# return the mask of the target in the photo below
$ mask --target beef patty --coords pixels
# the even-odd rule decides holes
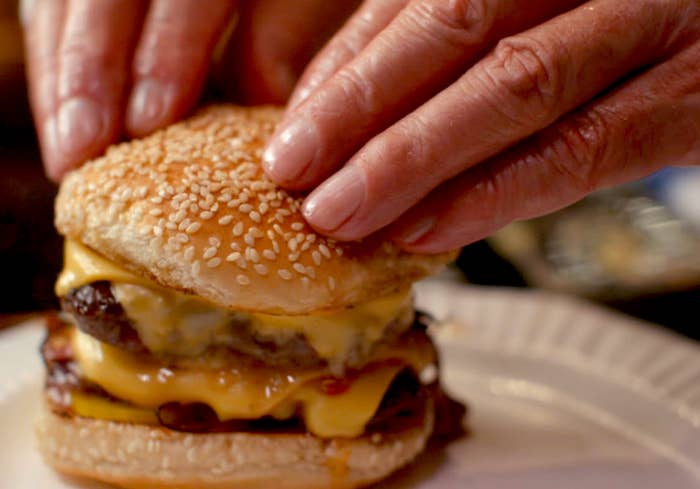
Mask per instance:
[[[441,391],[438,384],[422,385],[414,372],[407,368],[395,378],[385,395],[376,413],[367,425],[366,432],[386,434],[421,424],[429,400],[435,403],[437,414],[438,426],[450,426],[446,431],[453,432],[461,426],[465,410],[462,405],[451,400]],[[102,398],[114,403],[129,404],[112,396],[98,385],[84,378],[74,358],[68,335],[68,326],[54,319],[50,324],[49,332],[41,350],[42,357],[47,369],[45,388],[46,397],[53,412],[66,416],[73,416],[71,405],[71,392],[79,392]],[[302,419],[299,415],[286,420],[279,420],[269,416],[252,420],[232,420],[220,421],[213,410],[207,404],[197,403],[184,404],[178,403],[168,403],[159,407],[156,412],[160,424],[170,429],[188,432],[242,432],[265,433],[300,433],[307,432]]]
[[[131,320],[113,294],[110,282],[98,281],[73,290],[61,299],[62,310],[71,315],[80,330],[107,344],[135,353],[148,353]],[[271,366],[284,367],[314,368],[327,366],[326,360],[322,359],[302,334],[292,335],[282,343],[256,333],[244,315],[232,314],[230,320],[230,331],[233,336],[226,348]],[[393,342],[412,325],[394,321],[384,328],[383,338],[379,342]],[[358,341],[348,356],[345,367],[356,368],[361,367],[367,359],[367,352],[362,352]],[[417,315],[412,328],[425,329],[427,320],[423,315]]]

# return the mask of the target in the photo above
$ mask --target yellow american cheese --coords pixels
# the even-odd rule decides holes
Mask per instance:
[[[304,419],[309,431],[320,437],[355,437],[362,433],[367,422],[372,418],[389,386],[399,371],[408,366],[419,372],[436,360],[429,342],[401,344],[379,348],[373,357],[371,365],[352,381],[344,392],[333,394],[326,393],[321,387],[322,379],[330,374],[328,370],[286,371],[269,367],[214,369],[169,369],[150,359],[140,357],[107,345],[76,329],[73,333],[72,342],[75,357],[85,377],[96,383],[114,396],[127,401],[138,407],[154,409],[168,402],[194,403],[201,402],[210,406],[221,420],[234,419],[255,419],[268,414],[283,418],[292,414],[295,406],[301,406]],[[80,414],[92,412],[95,417],[110,413],[97,405],[93,411],[85,407],[75,410]]]
[[[229,327],[231,314],[247,317],[254,331],[266,337],[282,342],[297,334],[302,334],[322,358],[337,366],[344,365],[349,354],[358,346],[365,353],[381,338],[387,325],[394,320],[410,321],[412,313],[411,295],[409,290],[357,305],[352,308],[334,311],[323,311],[308,315],[292,316],[234,312],[211,304],[199,298],[163,288],[149,280],[121,268],[75,241],[65,241],[65,266],[56,285],[57,295],[64,295],[76,288],[100,280],[112,281],[114,294],[133,323],[143,342],[151,352],[193,356],[200,354],[210,345],[226,345],[231,337]]]
[[[58,278],[55,287],[55,294],[60,297],[64,296],[74,289],[92,282],[105,280],[109,281],[148,285],[150,281],[120,267],[80,244],[71,240],[66,240],[64,246],[64,267]]]
[[[322,379],[330,375],[334,364],[341,363],[355,346],[367,349],[380,339],[387,324],[394,320],[409,320],[412,313],[410,291],[389,296],[345,310],[322,312],[301,316],[280,316],[246,313],[252,328],[261,335],[283,341],[293,335],[302,334],[331,368],[308,371],[287,371],[259,366],[255,368],[167,368],[153,359],[145,359],[102,343],[90,336],[74,330],[72,341],[75,357],[85,377],[98,384],[111,394],[132,404],[120,405],[78,393],[73,402],[73,408],[79,415],[149,424],[154,422],[154,408],[169,402],[200,402],[208,404],[221,419],[254,419],[267,415],[283,419],[294,414],[299,406],[309,431],[321,437],[352,437],[360,435],[376,411],[387,389],[397,374],[407,365],[418,372],[436,361],[429,342],[377,346],[372,355],[372,365],[350,383],[344,392],[330,395],[321,388]],[[244,314],[220,308],[195,297],[164,289],[151,281],[125,270],[76,242],[66,241],[65,266],[56,285],[57,295],[64,295],[76,288],[100,280],[111,281],[114,292],[148,349],[156,353],[195,356],[212,344],[226,344],[231,314]]]

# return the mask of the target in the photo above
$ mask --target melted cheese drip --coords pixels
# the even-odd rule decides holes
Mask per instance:
[[[55,285],[55,294],[60,297],[67,295],[72,290],[96,281],[103,281],[122,282],[135,284],[150,285],[151,281],[124,269],[109,261],[77,242],[66,239],[64,246],[64,267]]]
[[[362,433],[367,422],[371,419],[395,376],[408,365],[417,373],[435,362],[433,349],[427,340],[419,342],[412,341],[378,348],[373,356],[371,364],[352,380],[347,390],[339,394],[326,394],[322,388],[322,379],[330,374],[324,369],[309,371],[285,371],[264,367],[210,370],[200,369],[169,369],[149,359],[138,357],[105,344],[75,329],[72,338],[74,354],[84,376],[99,385],[112,395],[142,408],[155,408],[169,402],[195,403],[200,402],[208,404],[221,420],[236,419],[256,419],[268,414],[280,418],[292,416],[297,406],[301,406],[306,425],[310,432],[321,437],[355,437]],[[97,406],[94,411],[96,416],[106,412],[103,406]],[[119,411],[120,421],[129,418],[129,413]],[[79,406],[76,412],[81,413]]]
[[[213,306],[195,297],[162,289],[127,283],[113,283],[112,292],[121,305],[137,331],[140,339],[151,352],[185,356],[195,356],[204,352],[208,346],[232,344],[231,328],[232,316],[237,315],[245,318],[246,314],[233,312],[226,309]]]
[[[340,372],[355,348],[366,355],[375,343],[382,338],[385,328],[394,320],[407,324],[413,318],[412,299],[409,290],[361,304],[344,310],[319,312],[307,315],[291,316],[236,312],[216,306],[196,297],[165,289],[151,281],[123,269],[76,242],[65,241],[65,266],[56,285],[57,295],[64,295],[76,288],[96,281],[107,280],[113,283],[112,290],[136,329],[145,346],[152,352],[188,356],[199,355],[210,345],[226,345],[234,342],[228,330],[233,315],[249,320],[254,332],[264,338],[281,343],[298,334],[303,335],[320,356],[331,363],[335,372]]]

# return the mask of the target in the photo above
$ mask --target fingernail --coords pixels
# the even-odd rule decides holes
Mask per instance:
[[[67,169],[63,161],[60,157],[60,150],[58,144],[56,118],[52,116],[45,121],[41,137],[41,144],[42,156],[46,173],[49,178],[54,181],[58,182]]]
[[[404,244],[414,244],[431,232],[437,222],[435,216],[430,215],[422,217],[415,221],[409,226],[405,228],[395,236],[394,240]]]
[[[62,102],[56,117],[56,133],[57,140],[56,145],[62,157],[68,159],[84,157],[86,150],[95,144],[96,139],[103,133],[103,119],[99,105],[87,97],[74,97]]]
[[[302,211],[306,219],[314,226],[325,231],[335,231],[349,220],[365,200],[366,188],[364,176],[356,166],[350,165],[341,170],[315,190],[304,203]]]
[[[281,182],[287,182],[295,180],[308,170],[315,162],[318,150],[319,140],[315,125],[306,118],[299,118],[294,120],[281,130],[268,146],[263,155],[263,165],[268,174],[275,180]]]
[[[294,93],[288,104],[287,111],[295,108],[305,101],[311,93],[312,89],[308,88],[304,88]]]
[[[127,110],[126,123],[130,131],[138,135],[145,135],[160,127],[165,118],[167,109],[174,95],[172,87],[168,87],[156,80],[150,79],[140,81],[133,89]]]

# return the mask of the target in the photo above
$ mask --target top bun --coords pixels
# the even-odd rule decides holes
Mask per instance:
[[[209,107],[188,120],[141,139],[110,147],[105,155],[70,173],[63,181],[56,202],[56,228],[67,237],[80,242],[127,269],[147,277],[164,286],[195,294],[216,304],[243,311],[292,314],[339,308],[392,293],[437,270],[454,255],[417,255],[407,253],[376,236],[360,242],[341,243],[317,234],[305,222],[300,211],[302,198],[279,188],[264,175],[260,162],[263,149],[283,111],[274,107],[245,108],[225,105]]]

